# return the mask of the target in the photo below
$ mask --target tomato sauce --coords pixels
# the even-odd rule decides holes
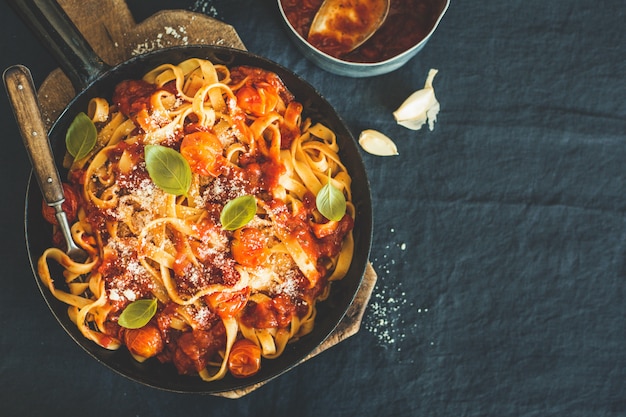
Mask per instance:
[[[130,117],[141,110],[149,107],[150,96],[158,89],[152,84],[150,84],[142,80],[125,80],[118,84],[115,89],[112,100],[119,108],[122,113],[128,117]]]
[[[433,0],[391,0],[389,13],[383,25],[368,41],[352,52],[342,56],[338,54],[330,53],[335,57],[352,62],[370,63],[384,61],[402,53],[417,44],[426,37],[436,22],[441,12],[441,2]],[[282,7],[291,25],[304,39],[308,39],[308,34],[313,18],[324,0],[281,0]]]

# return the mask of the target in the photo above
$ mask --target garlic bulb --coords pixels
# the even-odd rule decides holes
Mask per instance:
[[[365,151],[371,154],[379,156],[389,156],[398,155],[397,147],[393,141],[388,137],[380,132],[370,129],[362,131],[359,137],[359,143]]]
[[[413,130],[419,130],[427,121],[431,132],[434,128],[434,124],[436,120],[440,107],[438,100],[436,99],[434,89],[432,85],[433,79],[439,70],[431,69],[429,73],[423,89],[417,91],[410,95],[393,114],[398,124]]]

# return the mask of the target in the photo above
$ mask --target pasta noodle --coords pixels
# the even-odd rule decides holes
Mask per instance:
[[[73,262],[58,244],[46,250],[38,261],[39,276],[55,297],[68,305],[68,315],[86,338],[109,350],[125,346],[139,362],[154,357],[165,363],[172,363],[180,374],[196,375],[207,381],[223,378],[229,372],[236,377],[246,377],[258,372],[261,357],[269,359],[280,356],[287,344],[313,331],[317,302],[328,296],[331,282],[344,278],[352,259],[355,209],[351,202],[351,178],[338,155],[339,147],[334,133],[328,127],[310,120],[276,74],[259,68],[241,66],[232,68],[193,58],[180,63],[162,65],[148,72],[141,80],[126,80],[117,86],[111,100],[94,98],[86,111],[97,129],[96,144],[86,157],[76,160],[67,155],[68,181],[64,186],[74,240],[90,254],[86,263]],[[187,162],[191,175],[188,188],[179,193],[165,191],[149,170],[148,147],[154,145],[176,151]],[[221,223],[226,203],[251,195],[256,206],[248,222],[231,230]],[[339,191],[347,202],[341,220],[329,220],[320,213],[315,198],[326,185]],[[122,323],[121,315],[137,307],[139,316],[148,315],[145,305],[156,306],[154,313],[136,327]],[[56,283],[49,266],[50,260],[62,265],[63,283]]]

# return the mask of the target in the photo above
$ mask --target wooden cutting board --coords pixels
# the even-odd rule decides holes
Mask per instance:
[[[139,23],[135,22],[124,0],[57,0],[99,56],[112,67],[136,55],[160,48],[180,45],[209,44],[230,47],[246,50],[234,27],[200,13],[181,10],[164,10]],[[364,312],[374,287],[377,277],[373,267],[368,264],[363,282],[354,301],[343,320],[329,338],[307,357],[304,361],[309,359],[358,332]],[[48,130],[60,113],[76,94],[69,80],[59,68],[46,78],[38,90],[38,95]],[[218,394],[228,398],[240,398],[264,384],[260,383],[240,390]]]

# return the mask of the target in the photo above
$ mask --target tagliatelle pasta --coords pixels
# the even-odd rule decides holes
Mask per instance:
[[[355,209],[351,202],[351,177],[339,158],[337,138],[330,129],[303,116],[303,108],[276,74],[259,68],[216,65],[201,59],[190,59],[180,63],[159,66],[139,80],[123,81],[117,86],[111,99],[95,98],[85,110],[97,128],[96,145],[80,161],[67,157],[66,207],[75,241],[90,254],[86,263],[76,263],[66,255],[59,244],[46,250],[38,261],[39,276],[56,298],[67,304],[69,316],[85,337],[108,349],[127,348],[138,361],[154,358],[174,365],[180,374],[196,374],[206,381],[221,379],[229,372],[238,378],[256,374],[263,358],[279,357],[287,345],[313,330],[317,303],[328,295],[331,282],[344,278],[352,259]],[[175,194],[159,184],[146,161],[147,148],[152,145],[175,151],[188,165],[191,175],[188,187]],[[249,221],[231,230],[223,226],[220,218],[228,202],[252,195],[256,210]],[[327,220],[316,207],[316,196],[327,185],[339,190],[346,200],[345,214],[338,220]],[[136,321],[148,314],[145,305],[157,307],[139,326],[124,324],[123,313]],[[63,279],[51,276],[50,261],[62,265]],[[61,241],[55,227],[55,242]]]

